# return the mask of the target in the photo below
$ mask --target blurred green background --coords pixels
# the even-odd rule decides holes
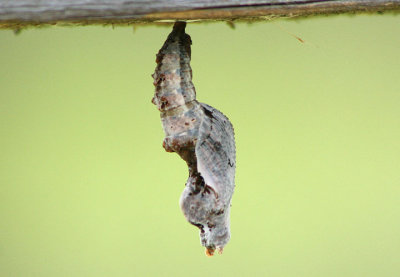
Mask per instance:
[[[185,163],[175,154],[166,153],[161,146],[163,135],[158,111],[150,101],[154,92],[151,75],[155,67],[155,56],[170,31],[169,27],[140,27],[134,33],[131,27],[58,27],[26,30],[16,37],[11,30],[0,30],[0,276],[75,276],[325,276],[400,276],[400,16],[346,16],[237,25],[234,31],[223,23],[188,25],[187,30],[193,39],[192,64],[198,99],[219,109],[230,118],[235,128],[237,147],[237,176],[231,216],[232,238],[223,255],[207,258],[200,244],[197,229],[186,222],[179,208],[178,201],[188,175]],[[287,32],[295,34],[306,41],[302,44]]]

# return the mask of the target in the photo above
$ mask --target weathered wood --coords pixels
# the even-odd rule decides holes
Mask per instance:
[[[225,20],[229,21],[236,20],[259,20],[283,17],[297,17],[314,15],[347,13],[400,11],[400,0],[267,0],[188,0],[184,1],[178,0],[0,0],[0,28],[16,28],[31,25],[56,24],[62,23],[83,24],[153,23],[168,20],[172,21],[177,19],[184,20]]]

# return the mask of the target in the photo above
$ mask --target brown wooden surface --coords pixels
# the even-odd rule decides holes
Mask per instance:
[[[266,1],[254,0],[145,0],[139,1],[135,0],[0,0],[0,28],[15,28],[47,24],[105,24],[154,23],[179,19],[184,20],[197,20],[201,21],[214,20],[224,20],[228,21],[239,20],[263,20],[282,17],[299,17],[312,15],[369,12],[385,12],[392,11],[397,13],[400,9],[400,0],[308,0],[270,0]]]

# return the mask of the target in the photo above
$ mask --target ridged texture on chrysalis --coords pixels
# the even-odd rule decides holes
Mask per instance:
[[[192,82],[192,71],[190,66],[191,52],[191,40],[189,35],[185,33],[186,22],[176,22],[171,32],[156,57],[157,66],[153,77],[156,90],[152,101],[157,107],[161,113],[161,119],[165,135],[163,146],[167,152],[177,152],[187,164],[189,169],[189,177],[180,200],[180,206],[187,220],[200,229],[201,244],[206,247],[206,255],[213,255],[216,248],[221,252],[230,239],[230,212],[231,200],[234,189],[235,167],[235,145],[233,128],[227,117],[217,110],[209,105],[197,102],[195,89]]]

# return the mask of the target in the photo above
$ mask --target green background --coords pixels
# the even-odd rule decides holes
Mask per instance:
[[[223,254],[208,258],[200,244],[197,229],[186,222],[179,208],[178,201],[188,175],[185,163],[175,154],[166,153],[161,146],[163,135],[158,110],[150,102],[154,92],[151,75],[155,67],[155,57],[171,27],[139,27],[134,33],[131,27],[57,27],[27,30],[16,36],[9,29],[0,32],[0,277],[29,276],[284,276],[400,276],[400,16],[379,16],[347,16],[250,24],[237,24],[235,31],[223,23],[188,25],[187,32],[193,37],[192,66],[198,99],[219,109],[230,118],[235,128],[237,147],[237,177],[231,217],[232,237]],[[306,41],[302,44],[290,32]]]

